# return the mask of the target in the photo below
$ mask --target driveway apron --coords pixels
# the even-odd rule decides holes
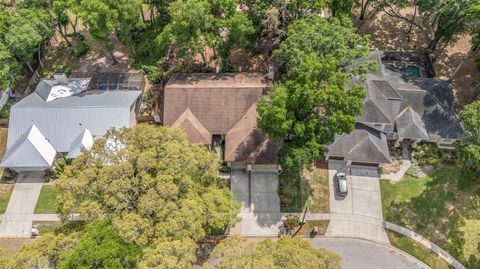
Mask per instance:
[[[43,183],[42,174],[38,173],[20,173],[9,201],[6,211],[1,220],[0,227],[0,238],[30,238],[34,211]]]

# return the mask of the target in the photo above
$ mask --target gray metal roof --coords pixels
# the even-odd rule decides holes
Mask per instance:
[[[92,91],[81,93],[73,96],[61,98],[46,102],[36,92],[31,94],[13,106],[10,115],[7,145],[8,150],[32,125],[36,125],[40,131],[53,146],[57,152],[69,152],[72,142],[84,132],[85,128],[88,128],[94,136],[101,136],[105,134],[107,130],[113,127],[117,128],[128,127],[132,125],[130,112],[140,95],[141,91]]]
[[[37,128],[33,124],[25,133],[20,136],[17,140],[6,152],[1,164],[2,167],[40,167],[47,168],[52,166],[56,152]]]

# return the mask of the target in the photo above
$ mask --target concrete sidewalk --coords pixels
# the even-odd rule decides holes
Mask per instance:
[[[43,178],[42,180],[43,173],[20,173],[9,201],[6,211],[1,220],[0,227],[0,238],[30,238],[33,218],[33,215],[40,192],[43,185]]]

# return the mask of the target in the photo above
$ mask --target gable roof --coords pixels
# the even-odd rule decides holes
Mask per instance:
[[[29,130],[22,135],[7,151],[2,161],[1,166],[4,167],[51,167],[55,158],[56,152],[52,145],[48,141],[38,129],[35,125],[32,125]]]
[[[82,134],[81,134],[72,142],[71,147],[67,155],[67,158],[75,158],[79,155],[80,155],[83,149],[90,149],[93,145],[94,139],[92,134],[86,127],[84,131]]]
[[[428,140],[428,134],[424,124],[421,119],[419,115],[409,106],[408,106],[398,115],[395,121],[395,124],[397,132],[400,137],[409,138],[419,138],[423,140]]]
[[[164,95],[164,124],[170,126],[176,121],[187,108],[193,113],[207,130],[213,134],[226,134],[239,120],[267,89],[268,85],[262,74],[257,73],[217,74],[200,74],[173,74],[165,88]]]
[[[443,138],[452,138],[456,139],[464,137],[465,133],[461,120],[457,113],[457,105],[451,88],[448,82],[436,79],[423,78],[417,79],[408,78],[382,64],[381,59],[384,52],[374,52],[369,59],[377,61],[380,67],[379,71],[371,72],[366,75],[365,89],[367,93],[362,113],[356,120],[360,123],[367,125],[380,131],[393,132],[395,125],[401,125],[399,136],[405,135],[409,138],[427,139],[429,135],[437,135]],[[409,107],[407,114],[398,119],[399,115]],[[407,130],[407,126],[412,126],[409,130]]]
[[[12,107],[10,115],[7,145],[9,149],[19,138],[24,133],[34,124],[50,142],[57,152],[68,152],[71,148],[71,143],[83,133],[86,127],[95,136],[101,136],[105,134],[107,130],[114,127],[117,128],[130,127],[131,123],[131,117],[130,113],[131,109],[136,103],[141,93],[138,91],[106,91],[102,92],[85,92],[71,96],[57,99],[47,102],[44,100],[35,92],[26,97]]]
[[[376,134],[363,129],[355,129],[351,134],[344,134],[337,137],[334,143],[327,147],[326,155],[331,156],[343,157],[346,161],[369,163],[376,163],[378,164],[391,162],[390,155],[388,149],[387,141],[385,135],[380,133]]]
[[[234,162],[247,162],[261,164],[272,164],[277,162],[277,153],[281,146],[279,141],[269,141],[263,133],[257,128],[258,118],[256,103],[267,90],[269,85],[261,73],[244,73],[226,74],[174,74],[165,87],[164,108],[164,122],[166,126],[182,128],[187,134],[191,143],[212,144],[212,134],[225,135],[225,149],[224,160]]]

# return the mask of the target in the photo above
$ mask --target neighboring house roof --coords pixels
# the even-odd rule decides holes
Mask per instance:
[[[75,158],[79,155],[80,155],[83,149],[89,149],[93,146],[94,138],[91,132],[86,128],[82,134],[78,136],[78,138],[73,141],[71,145],[71,147],[67,155],[67,158]]]
[[[108,129],[128,127],[135,123],[131,116],[131,111],[135,106],[141,92],[137,91],[85,91],[88,84],[89,79],[68,79],[68,84],[65,80],[61,83],[49,79],[40,81],[36,91],[23,99],[11,108],[7,142],[7,151],[12,148],[33,125],[38,129],[54,148],[56,152],[69,152],[75,156],[78,152],[78,147],[82,144],[88,144],[89,136],[103,136]],[[62,96],[58,96],[59,91],[53,87],[60,86],[65,87],[72,87],[69,91],[61,92]],[[5,161],[1,165],[6,166]]]
[[[367,163],[387,163],[391,162],[387,141],[385,135],[378,132],[376,133],[361,129],[356,129],[351,133],[338,136],[334,143],[330,145],[327,149],[326,155],[331,156],[343,157],[347,161]]]
[[[182,128],[187,134],[191,143],[212,144],[212,135],[225,135],[225,152],[224,157],[225,161],[271,164],[276,162],[276,154],[281,146],[278,142],[269,141],[257,127],[258,115],[255,104],[268,89],[269,85],[262,74],[256,73],[244,73],[230,74],[225,74],[173,74],[165,88],[164,97],[164,122],[166,126]]]
[[[49,167],[52,165],[55,158],[56,152],[53,147],[35,125],[32,125],[29,130],[22,135],[7,151],[2,162],[2,166],[7,167]]]
[[[140,91],[106,91],[104,92],[86,92],[75,95],[46,102],[36,93],[31,94],[12,107],[10,115],[7,145],[9,148],[33,123],[37,126],[58,152],[67,152],[70,150],[72,141],[78,137],[87,127],[94,136],[103,136],[109,128],[114,128],[130,127],[130,113],[132,105],[134,105],[140,95]]]
[[[416,79],[406,78],[382,64],[381,59],[382,52],[374,52],[370,58],[377,61],[380,67],[378,71],[366,75],[367,81],[363,82],[367,95],[361,115],[357,117],[357,121],[380,131],[389,132],[394,132],[395,125],[401,125],[399,136],[405,134],[404,138],[428,139],[428,135],[435,135],[445,138],[451,138],[456,139],[464,137],[465,133],[461,120],[457,113],[457,105],[449,83],[441,80],[425,78]],[[405,111],[409,112],[399,119],[400,114]],[[400,120],[401,124],[395,123]]]

